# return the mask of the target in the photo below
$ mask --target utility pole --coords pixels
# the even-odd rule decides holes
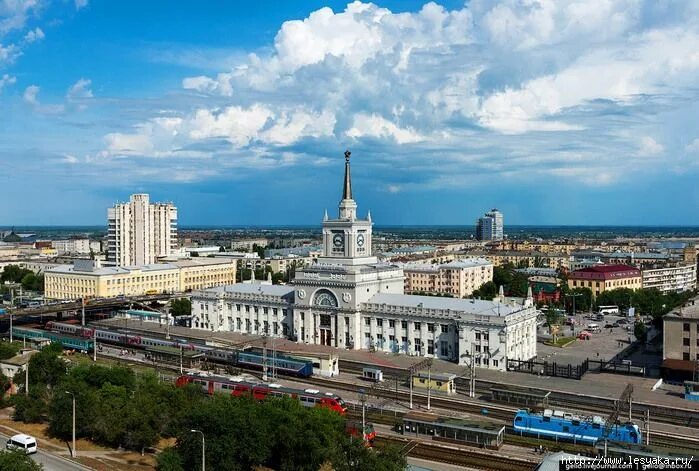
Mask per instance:
[[[180,345],[180,373],[182,376],[183,372],[183,347],[184,346]]]
[[[366,443],[366,430],[365,411],[366,395],[364,389],[360,389],[360,401],[362,404],[362,441]]]
[[[29,391],[29,359],[28,359],[26,364],[25,365],[25,395],[27,395],[28,397]]]
[[[648,408],[645,412],[646,440],[646,445],[650,445],[650,411]]]
[[[199,430],[193,429],[189,431],[193,433],[197,433],[201,434],[202,438],[202,471],[205,471],[205,437],[203,432]]]
[[[97,360],[97,351],[98,347],[97,340],[97,330],[96,326],[93,330],[93,341],[94,339],[93,346],[93,361],[96,362]]]
[[[267,361],[267,339],[266,332],[263,341],[263,381],[268,381],[268,376],[267,372],[268,368]]]
[[[13,316],[12,312],[9,313],[10,327],[9,331],[10,337],[10,343],[14,342],[13,341]]]
[[[72,440],[71,457],[74,458],[77,456],[76,447],[76,401],[74,393],[68,391],[64,392],[72,396]]]
[[[430,402],[431,396],[430,391],[431,393],[431,364],[429,364],[428,367],[428,385],[427,404],[427,410],[431,410]]]
[[[166,340],[170,340],[170,328],[169,330],[170,322],[170,314],[168,313],[166,313]]]
[[[409,380],[410,396],[409,409],[413,410],[413,387],[412,370],[410,371]]]
[[[86,297],[82,296],[82,312],[81,323],[82,327],[85,327],[85,298]]]

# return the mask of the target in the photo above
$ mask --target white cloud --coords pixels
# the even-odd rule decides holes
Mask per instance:
[[[685,147],[685,150],[690,153],[699,153],[699,138],[695,138],[694,140]]]
[[[82,78],[70,87],[67,93],[66,97],[69,101],[92,98],[93,94],[91,88],[91,80]]]
[[[233,90],[230,81],[230,74],[220,73],[216,79],[212,79],[208,77],[204,76],[189,77],[184,79],[181,86],[185,89],[189,89],[198,91],[202,93],[213,94],[218,94],[224,96],[232,96]]]
[[[387,186],[386,189],[389,193],[398,193],[401,191],[401,187],[399,185],[395,185],[391,184]]]
[[[37,27],[33,30],[31,30],[25,34],[24,39],[27,43],[31,43],[44,39],[45,35],[43,31],[38,27]]]
[[[39,106],[40,104],[38,100],[38,94],[41,88],[35,85],[29,85],[25,90],[23,97],[24,101],[29,104],[35,106]]]
[[[266,141],[274,144],[287,145],[292,144],[305,137],[315,137],[332,136],[336,121],[335,117],[331,112],[325,111],[318,113],[311,113],[300,110],[289,114],[282,113],[271,128],[266,131],[263,136]]]
[[[34,9],[34,11],[40,7],[40,2],[37,0],[0,0],[0,37],[11,31],[21,29],[25,26],[27,18]]]
[[[64,154],[64,156],[61,160],[61,163],[69,164],[71,165],[79,163],[79,159],[76,157],[72,155],[68,154]]]
[[[654,156],[660,154],[664,152],[664,147],[651,137],[645,135],[640,141],[638,150],[637,155],[643,157]]]
[[[398,144],[417,143],[426,139],[411,128],[402,128],[380,116],[375,114],[369,115],[360,113],[354,116],[353,127],[346,132],[347,136],[355,138],[367,137],[382,138],[393,138]]]
[[[75,6],[76,10],[79,10],[87,6],[88,4],[88,0],[75,0]]]
[[[16,83],[16,77],[8,75],[9,74],[5,74],[0,77],[0,92],[5,86],[9,86],[12,85]]]
[[[10,44],[4,47],[0,42],[0,66],[13,63],[15,59],[21,55],[21,52],[17,46],[13,44]]]
[[[198,109],[190,121],[189,137],[198,140],[210,138],[224,138],[236,146],[245,146],[258,137],[260,132],[269,119],[273,117],[273,113],[269,108],[258,105],[254,105],[248,109],[237,106],[232,106],[222,110]]]

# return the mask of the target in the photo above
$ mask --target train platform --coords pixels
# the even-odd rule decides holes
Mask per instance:
[[[617,399],[628,383],[634,384],[634,400],[638,402],[686,409],[699,410],[699,401],[687,401],[681,397],[681,388],[676,386],[663,385],[654,391],[653,387],[659,379],[607,373],[588,373],[580,380],[534,375],[526,373],[497,371],[479,368],[476,371],[476,379],[501,385],[536,388],[549,391]],[[407,369],[424,360],[424,357],[410,356],[402,354],[361,350],[347,350],[321,345],[301,344],[284,339],[265,340],[263,336],[228,332],[214,332],[178,326],[170,326],[169,332],[172,337],[189,338],[231,348],[252,347],[262,348],[266,344],[267,348],[274,348],[280,353],[313,355],[332,354],[338,355],[340,359],[380,368]],[[134,332],[150,332],[164,337],[167,327],[162,324],[125,319],[111,319],[96,322],[98,324]],[[432,372],[454,374],[458,377],[468,377],[468,367],[441,360],[433,359]],[[385,380],[392,380],[390,374]]]

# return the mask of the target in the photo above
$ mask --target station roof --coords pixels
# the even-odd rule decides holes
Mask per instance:
[[[423,412],[410,412],[404,415],[403,421],[419,422],[427,424],[433,424],[446,426],[452,428],[472,431],[490,435],[498,435],[504,431],[504,425],[494,423],[485,421],[479,421],[472,419],[467,420],[463,419],[446,417],[441,417],[431,413]]]
[[[207,289],[206,292],[215,292],[223,294],[229,293],[234,294],[256,294],[276,296],[284,296],[293,293],[295,287],[287,285],[275,285],[256,283],[238,283],[236,284],[223,286]]]
[[[365,304],[373,304],[397,306],[412,308],[417,308],[450,310],[458,313],[497,316],[505,316],[522,310],[524,306],[485,300],[425,296],[401,294],[379,293],[371,297]]]

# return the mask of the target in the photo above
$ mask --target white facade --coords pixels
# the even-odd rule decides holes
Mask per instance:
[[[365,349],[441,358],[461,364],[473,364],[486,368],[506,370],[506,359],[527,360],[536,356],[536,310],[530,297],[522,299],[500,298],[492,301],[404,295],[404,270],[396,265],[378,262],[372,254],[372,222],[370,216],[359,220],[356,215],[357,206],[352,197],[349,157],[346,153],[344,190],[337,219],[329,219],[327,212],[323,220],[323,254],[316,263],[298,270],[292,284],[283,286],[255,283],[239,284],[195,292],[192,299],[194,328],[286,337],[300,343],[317,344],[349,349]]]
[[[503,214],[496,209],[492,209],[491,211],[485,213],[484,217],[479,218],[477,228],[477,238],[480,240],[489,241],[504,240],[504,219]]]
[[[404,289],[406,293],[434,293],[450,295],[454,297],[461,298],[469,296],[487,282],[493,279],[493,263],[483,258],[466,258],[444,264],[409,263],[401,265],[405,275]]]
[[[89,254],[91,246],[89,239],[70,239],[66,240],[55,240],[51,242],[53,247],[56,251],[58,255],[65,254]]]
[[[118,266],[131,266],[152,264],[156,262],[158,257],[169,256],[177,246],[177,208],[171,203],[150,203],[148,194],[133,194],[129,203],[117,204],[112,208],[108,208],[108,260]]]
[[[679,264],[676,266],[671,266],[660,268],[646,269],[642,270],[642,284],[643,288],[655,288],[663,292],[679,292],[692,290],[696,288],[697,276],[697,269],[696,264]]]

